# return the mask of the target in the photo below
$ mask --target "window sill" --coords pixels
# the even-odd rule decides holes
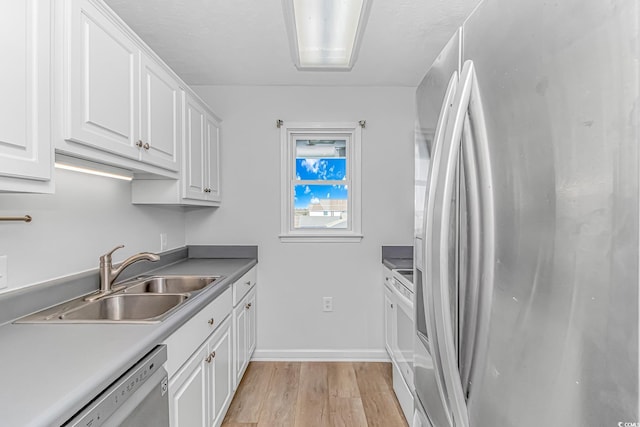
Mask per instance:
[[[332,235],[324,234],[326,235],[316,235],[318,234],[311,235],[307,234],[295,235],[288,234],[279,236],[280,241],[284,243],[290,243],[294,242],[299,243],[356,243],[361,241],[364,236],[361,234],[354,234]]]

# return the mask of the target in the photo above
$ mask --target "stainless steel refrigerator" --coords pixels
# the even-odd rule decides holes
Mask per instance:
[[[561,0],[484,0],[437,58],[417,91],[416,158],[416,343],[414,364],[417,408],[435,427],[614,426],[640,422],[638,385],[639,191],[639,6],[637,0]]]

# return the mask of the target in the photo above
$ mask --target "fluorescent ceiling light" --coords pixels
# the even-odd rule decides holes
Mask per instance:
[[[283,0],[283,5],[294,63],[298,69],[325,70],[351,70],[355,61],[369,11],[370,0]]]
[[[67,170],[94,175],[118,179],[127,181],[131,181],[133,178],[132,174],[128,171],[118,168],[110,166],[99,164],[67,156],[57,154],[55,163],[54,164],[55,168]]]

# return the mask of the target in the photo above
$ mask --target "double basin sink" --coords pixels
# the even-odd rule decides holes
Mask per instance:
[[[220,276],[150,276],[133,279],[114,286],[115,292],[94,300],[89,300],[84,296],[58,305],[20,319],[15,323],[156,323],[163,320],[190,298],[210,287],[224,277]]]

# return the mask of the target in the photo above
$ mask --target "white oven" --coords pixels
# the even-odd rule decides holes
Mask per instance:
[[[414,390],[414,377],[413,366],[415,335],[414,314],[414,295],[412,279],[412,270],[405,270],[401,269],[389,270],[384,268],[385,284],[385,344],[393,363],[393,388],[408,422],[412,420],[414,408],[413,396]]]
[[[408,387],[412,390],[414,385],[413,370],[413,360],[415,336],[414,315],[414,300],[413,284],[411,281],[412,270],[393,270],[392,284],[395,298],[396,308],[395,312],[396,316],[395,327],[395,338],[392,342],[393,357]]]

